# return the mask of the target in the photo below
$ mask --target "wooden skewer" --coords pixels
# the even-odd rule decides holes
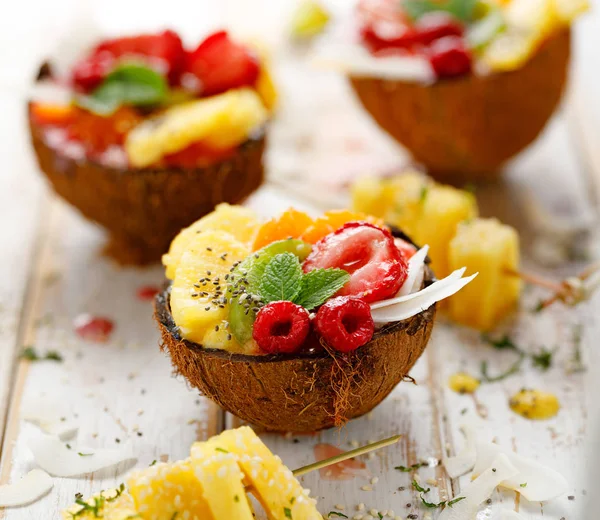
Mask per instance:
[[[396,435],[389,438],[378,441],[340,454],[299,468],[293,471],[293,476],[300,476],[313,471],[359,456],[382,448],[396,443],[401,439],[402,435]]]

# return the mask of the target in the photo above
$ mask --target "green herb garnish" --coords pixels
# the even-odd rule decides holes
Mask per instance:
[[[330,511],[327,516],[329,518],[333,516],[335,516],[343,518],[348,518],[348,516],[342,513],[334,511]]]
[[[284,514],[286,518],[292,519],[292,513],[290,508],[284,507],[283,510],[284,510]]]
[[[549,350],[544,347],[542,347],[539,353],[530,355],[533,363],[533,366],[537,367],[544,371],[548,370],[551,366],[554,352]]]
[[[220,447],[216,447],[215,450],[216,451],[224,453],[228,453],[230,452]]]
[[[420,462],[408,467],[404,466],[397,466],[393,468],[396,469],[396,470],[407,473],[418,469],[422,467],[427,466],[427,462]]]
[[[414,489],[421,493],[426,493],[430,491],[430,488],[425,489],[419,485],[419,483],[415,480],[413,480],[412,483]]]
[[[92,453],[86,453],[78,452],[78,455],[81,457],[86,457],[91,456],[94,454]]]
[[[447,504],[449,507],[453,507],[453,505],[467,498],[465,497],[458,497],[448,502]]]

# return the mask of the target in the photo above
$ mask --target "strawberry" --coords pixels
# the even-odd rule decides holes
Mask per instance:
[[[351,222],[325,237],[317,243],[303,265],[304,273],[317,268],[339,268],[348,272],[351,277],[345,286],[339,291],[338,295],[357,296],[368,302],[378,301],[394,296],[407,278],[407,260],[395,245],[393,236],[386,230],[365,222]]]
[[[187,55],[183,82],[189,85],[197,83],[202,94],[207,96],[217,94],[231,89],[254,84],[259,76],[260,66],[257,58],[244,46],[232,41],[226,31],[218,31],[207,38],[193,51]],[[192,76],[192,81],[185,76]]]
[[[166,75],[172,85],[178,83],[180,74],[185,58],[185,53],[181,39],[175,32],[167,30],[157,34],[147,34],[106,40],[97,45],[90,54],[76,64],[72,72],[72,80],[75,87],[85,92],[89,92],[99,85],[121,59],[130,58],[140,59]]]
[[[394,238],[394,242],[397,248],[402,254],[406,260],[410,259],[417,251],[416,247],[410,243],[400,238]]]

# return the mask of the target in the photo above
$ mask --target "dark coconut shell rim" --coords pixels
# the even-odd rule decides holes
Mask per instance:
[[[170,285],[155,297],[155,317],[160,324],[166,328],[173,338],[181,343],[191,350],[198,351],[211,356],[237,362],[257,362],[262,363],[279,362],[288,360],[305,359],[309,360],[330,358],[332,356],[326,351],[310,352],[300,352],[292,354],[277,354],[255,355],[244,354],[220,349],[206,348],[199,344],[182,338],[179,332],[171,313],[169,300],[171,289]],[[379,337],[394,333],[406,327],[406,323],[420,316],[431,322],[437,304],[433,305],[408,319],[388,324],[375,331],[371,341]],[[431,261],[427,256],[423,288],[427,287],[436,281],[435,275],[429,265]],[[404,240],[419,248],[403,231],[391,226],[393,236]]]

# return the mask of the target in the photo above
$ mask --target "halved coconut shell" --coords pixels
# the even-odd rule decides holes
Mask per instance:
[[[499,167],[508,159],[522,150],[534,140],[542,130],[560,101],[567,78],[571,43],[570,31],[566,29],[551,36],[525,65],[518,70],[487,75],[471,75],[461,78],[438,81],[429,85],[412,82],[379,79],[370,77],[350,77],[350,81],[360,100],[379,125],[410,151],[416,160],[427,167],[431,175],[442,181],[471,181],[498,176]]]
[[[63,155],[47,145],[43,138],[41,129],[34,125],[30,116],[30,130],[32,142],[40,168],[49,179],[55,191],[85,216],[106,228],[110,235],[107,252],[119,262],[130,264],[143,264],[159,261],[162,254],[168,250],[170,243],[180,230],[213,210],[216,205],[222,202],[237,204],[241,202],[260,186],[264,178],[262,158],[265,146],[264,131],[239,146],[234,156],[220,162],[201,168],[120,169],[108,167],[89,160],[76,160]]]
[[[270,431],[295,432],[311,432],[334,426],[367,413],[380,403],[409,372],[424,350],[430,337],[436,311],[436,305],[407,320],[391,324],[376,332],[370,342],[348,355],[338,354],[334,357],[325,351],[287,355],[254,356],[206,348],[181,338],[170,311],[168,289],[157,296],[155,303],[155,318],[159,324],[162,337],[161,348],[170,355],[175,370],[186,378],[189,383],[226,410],[249,423],[260,426]],[[429,284],[434,280],[432,271],[427,267],[425,284]]]

